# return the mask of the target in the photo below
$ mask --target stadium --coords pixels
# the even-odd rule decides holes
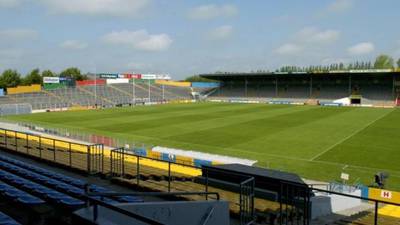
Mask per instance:
[[[400,173],[397,161],[399,110],[400,73],[393,70],[356,70],[350,71],[251,73],[220,73],[199,75],[214,82],[194,82],[172,81],[169,76],[152,74],[92,74],[93,79],[78,81],[61,77],[43,77],[43,85],[19,86],[2,91],[1,104],[2,126],[1,130],[0,189],[3,202],[12,203],[12,207],[2,207],[2,211],[24,224],[54,223],[77,224],[125,224],[128,217],[135,224],[324,224],[397,224],[399,220]],[[171,211],[167,217],[162,211],[167,208]],[[178,215],[184,210],[186,216]]]
[[[348,0],[290,1],[232,1],[80,0],[0,0],[0,132],[0,225],[307,225],[400,225],[400,32],[398,28],[400,1]]]

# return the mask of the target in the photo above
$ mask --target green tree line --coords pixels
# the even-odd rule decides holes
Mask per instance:
[[[43,77],[63,77],[72,78],[76,80],[84,80],[88,78],[86,75],[82,74],[78,68],[74,67],[71,67],[64,70],[58,74],[50,70],[45,70],[41,71],[38,69],[34,69],[27,74],[23,77],[17,70],[8,69],[2,72],[0,79],[0,88],[17,87],[15,86],[22,85],[43,84]]]
[[[328,65],[313,65],[305,67],[291,66],[283,66],[274,72],[304,72],[319,71],[323,72],[339,70],[345,71],[349,70],[353,70],[376,69],[394,69],[396,66],[394,60],[391,56],[382,54],[376,57],[374,63],[367,61],[368,62],[362,61],[361,62],[357,61],[354,63],[350,63],[346,65],[343,63],[336,63]],[[400,59],[398,59],[396,63],[398,68],[400,68]]]

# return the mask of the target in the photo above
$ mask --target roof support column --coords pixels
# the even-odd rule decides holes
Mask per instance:
[[[392,94],[393,98],[395,101],[397,97],[395,91],[395,74],[393,74],[392,85],[393,83]]]
[[[352,83],[352,78],[350,73],[349,78],[349,91],[348,89],[349,93],[349,97],[352,93],[352,90],[351,92],[352,87],[351,89]]]
[[[245,78],[245,96],[246,98],[248,94],[247,85],[247,78]]]

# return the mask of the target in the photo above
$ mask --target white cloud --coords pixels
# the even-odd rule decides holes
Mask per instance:
[[[306,27],[294,34],[290,41],[282,45],[275,50],[275,52],[281,55],[296,55],[307,50],[309,53],[313,51],[319,50],[319,48],[335,42],[340,38],[340,32],[336,30],[326,29],[328,30],[322,30],[312,27]]]
[[[336,0],[330,4],[327,9],[330,13],[331,12],[339,13],[347,11],[353,8],[354,4],[354,0]]]
[[[12,8],[20,5],[21,4],[21,0],[0,0],[0,8]]]
[[[169,48],[173,41],[167,34],[149,34],[146,30],[142,30],[134,31],[122,30],[124,31],[116,31],[109,33],[105,35],[101,38],[104,42],[111,44],[118,45],[124,45],[129,46],[135,49],[147,51],[161,51],[165,50]]]
[[[291,43],[287,43],[285,44],[284,44],[275,50],[275,52],[281,55],[295,55],[302,52],[304,48],[303,46],[297,44]]]
[[[88,44],[87,43],[76,40],[68,40],[64,41],[64,42],[60,44],[60,47],[67,49],[77,50],[81,50],[87,48],[88,46]]]
[[[298,42],[302,42],[316,44],[327,44],[332,43],[338,40],[340,36],[340,32],[336,30],[330,30],[332,29],[324,30],[320,30],[316,28],[312,27],[306,27],[301,30],[295,35]]]
[[[375,47],[373,43],[369,42],[362,42],[348,48],[347,50],[350,55],[361,55],[368,54],[374,51],[375,49]]]
[[[5,30],[0,30],[0,39],[13,40],[17,40],[34,39],[38,37],[38,32],[34,30],[30,29],[9,29]]]
[[[83,0],[85,1],[79,0],[39,0],[42,4],[49,8],[50,11],[56,13],[82,14],[87,15],[99,15],[122,16],[134,16],[147,6],[148,6],[151,0]]]
[[[223,17],[225,18],[232,17],[238,14],[238,10],[236,6],[234,5],[228,4],[222,5],[208,4],[210,5],[205,5],[199,6],[189,11],[189,18],[197,20],[204,20],[213,19],[219,17]]]
[[[233,31],[233,27],[229,25],[224,25],[211,30],[208,34],[208,38],[211,40],[225,40],[232,36]]]

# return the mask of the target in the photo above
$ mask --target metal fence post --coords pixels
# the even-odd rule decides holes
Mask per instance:
[[[375,210],[374,221],[374,225],[377,225],[378,223],[378,204],[379,204],[377,200],[375,203]]]
[[[104,174],[104,144],[101,144],[101,173]]]
[[[17,137],[17,133],[15,130],[14,134],[15,142],[15,150],[18,151],[18,146],[17,148],[18,144]]]
[[[87,149],[87,172],[90,173],[91,171],[90,170],[91,166],[91,162],[90,158],[91,160],[90,155],[90,147],[88,144]]]
[[[140,183],[139,179],[140,181],[140,172],[139,171],[140,167],[139,162],[140,164],[140,160],[139,156],[135,156],[137,157],[137,177],[136,175],[137,181],[137,185],[139,185],[139,181]]]
[[[172,162],[168,161],[168,192],[170,192],[171,180],[171,163]]]
[[[282,195],[283,191],[282,182],[280,182],[280,189],[279,198],[280,210],[279,208],[280,212],[279,219],[279,224],[281,225],[283,224],[282,211]]]
[[[239,210],[240,218],[240,224],[242,225],[244,224],[244,220],[243,216],[244,218],[243,205],[243,195],[242,197],[243,193],[242,184],[241,182],[239,185],[240,194],[239,192],[239,208],[240,212]]]
[[[110,153],[110,174],[112,178],[114,176],[113,167],[113,151],[115,150],[111,150]]]
[[[39,157],[42,158],[42,148],[41,145],[42,147],[41,142],[41,136],[39,136]]]
[[[122,173],[122,177],[125,177],[125,149],[123,149],[122,152],[122,172],[121,170]]]
[[[55,139],[53,139],[53,161],[56,162],[56,150],[55,143]]]
[[[5,130],[5,147],[8,148],[7,143],[7,138],[8,140],[7,134],[7,130]]]
[[[208,175],[209,177],[208,170],[210,169],[206,168],[205,167],[206,173],[206,177],[205,188],[205,192],[209,193],[208,192]],[[204,195],[206,196],[206,200],[208,200],[208,195]]]
[[[69,142],[69,165],[72,169],[72,155],[71,142]]]
[[[26,135],[26,151],[29,156],[29,138],[27,133]]]

